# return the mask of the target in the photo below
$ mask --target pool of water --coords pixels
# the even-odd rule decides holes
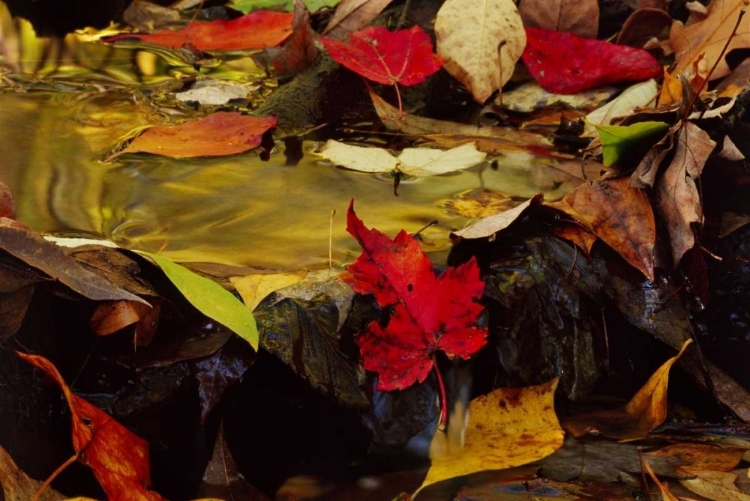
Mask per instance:
[[[392,236],[402,229],[414,233],[435,219],[438,223],[422,231],[424,249],[431,253],[448,249],[450,231],[465,227],[471,220],[446,209],[446,202],[470,190],[496,190],[515,197],[528,197],[545,190],[548,200],[560,197],[577,183],[549,169],[549,160],[524,155],[499,158],[494,169],[484,165],[450,175],[404,180],[394,197],[392,179],[339,169],[314,154],[320,142],[302,141],[303,159],[289,163],[283,142],[278,141],[267,162],[256,152],[221,158],[174,159],[144,155],[121,156],[113,163],[102,162],[113,147],[136,128],[169,120],[185,119],[191,112],[185,106],[170,108],[165,89],[185,70],[157,54],[93,45],[69,35],[49,60],[41,60],[45,41],[36,38],[22,22],[14,40],[10,27],[0,36],[0,77],[0,152],[0,177],[15,193],[19,219],[40,232],[103,237],[128,248],[162,252],[177,261],[201,261],[289,270],[328,267],[329,246],[335,266],[351,261],[358,253],[357,243],[345,232],[345,212],[351,198],[355,198],[358,215],[368,224]],[[254,62],[238,57],[206,70],[214,77],[252,80]],[[0,25],[8,15],[0,3]],[[332,210],[335,214],[329,238]]]

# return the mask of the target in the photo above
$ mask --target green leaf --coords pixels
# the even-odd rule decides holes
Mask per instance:
[[[283,10],[289,12],[293,11],[293,0],[234,0],[227,5],[231,8],[246,14],[252,11],[261,10]],[[332,7],[338,4],[342,0],[303,0],[303,2],[311,13],[315,13],[320,10],[326,7]]]
[[[652,137],[667,130],[669,127],[668,123],[653,121],[646,121],[627,126],[605,125],[601,125],[590,123],[597,131],[602,145],[603,161],[604,165],[608,167],[616,163],[631,149],[639,142],[647,138]]]
[[[256,350],[258,349],[259,337],[257,326],[252,312],[238,299],[228,291],[213,281],[201,276],[174,262],[167,258],[145,251],[135,251],[151,259],[163,270],[167,277],[179,290],[187,300],[203,314],[220,323],[231,330],[244,339]]]

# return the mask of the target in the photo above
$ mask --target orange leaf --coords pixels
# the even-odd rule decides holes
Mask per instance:
[[[149,447],[147,442],[124,427],[107,414],[87,401],[73,394],[54,365],[44,357],[16,352],[18,357],[49,375],[61,388],[69,404],[71,411],[73,445],[79,461],[91,468],[110,501],[160,501],[164,499],[157,492],[148,490],[150,483]]]
[[[100,336],[109,335],[139,321],[145,314],[151,310],[151,307],[145,304],[122,300],[104,303],[98,306],[91,318],[90,323],[93,331]]]
[[[110,155],[109,160],[126,153],[148,153],[177,158],[205,156],[221,156],[241,153],[261,145],[263,133],[276,126],[276,116],[271,116],[259,118],[234,112],[217,112],[200,119],[176,125],[160,125],[152,127],[136,138],[122,151]]]
[[[186,45],[191,45],[202,51],[257,49],[276,46],[285,40],[291,35],[293,14],[267,11],[256,11],[236,19],[228,21],[222,20],[207,22],[193,22],[181,30],[164,30],[149,34],[122,34],[104,38],[105,42],[109,43],[127,39],[139,39],[145,42],[175,49],[179,49]]]

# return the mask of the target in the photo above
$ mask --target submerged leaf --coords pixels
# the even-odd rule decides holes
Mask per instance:
[[[259,336],[255,320],[251,311],[232,294],[215,282],[197,274],[163,256],[144,251],[138,251],[138,253],[148,257],[158,265],[169,279],[192,305],[202,313],[225,326],[247,341],[254,349],[258,349]]]

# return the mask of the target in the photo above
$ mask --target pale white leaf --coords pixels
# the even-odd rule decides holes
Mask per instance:
[[[446,151],[429,148],[407,148],[400,154],[398,159],[402,165],[397,169],[405,174],[416,176],[426,176],[443,174],[461,170],[475,165],[485,160],[486,154],[477,150],[474,143],[468,143]]]

